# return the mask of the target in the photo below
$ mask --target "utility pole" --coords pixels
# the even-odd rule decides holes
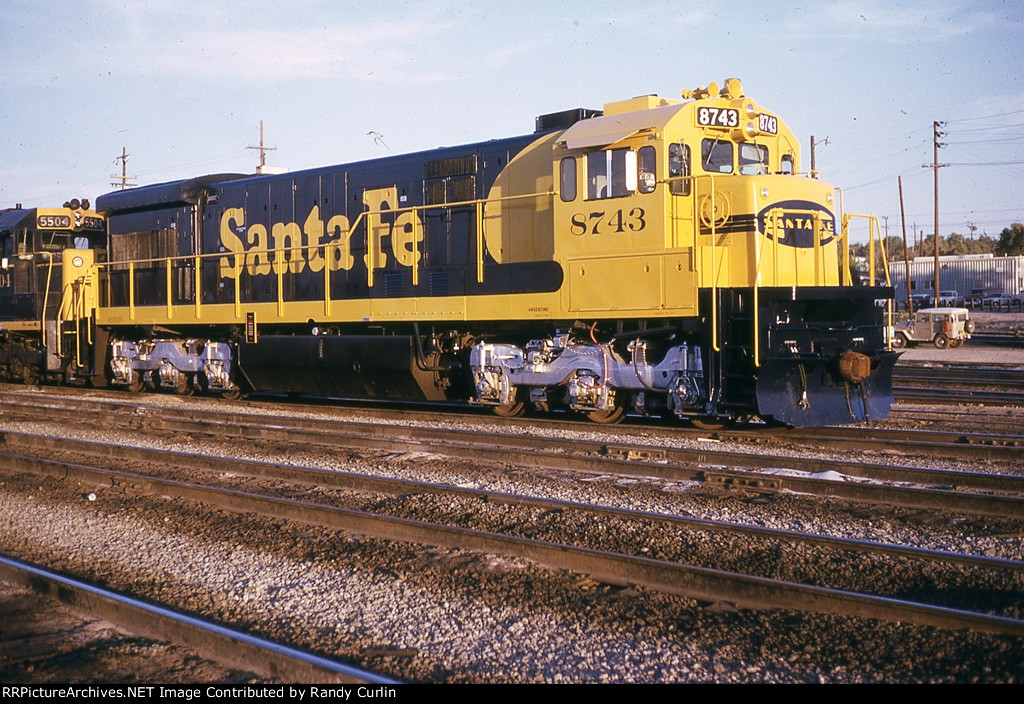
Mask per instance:
[[[909,252],[907,246],[907,236],[905,218],[905,214],[901,176],[898,176],[898,181],[901,216],[901,221],[904,249],[905,276],[906,282],[907,303],[908,311],[911,317],[913,316],[912,287],[911,289],[911,271],[909,259]]]
[[[116,164],[119,160],[122,165],[122,172],[120,176],[116,174],[111,175],[111,179],[119,179],[112,182],[110,186],[115,187],[120,186],[121,190],[125,190],[129,185],[128,181],[134,181],[137,177],[127,175],[126,163],[130,156],[127,152],[125,147],[123,147],[121,155],[116,158],[114,162]],[[133,186],[136,184],[129,184]]]
[[[888,223],[889,215],[884,215],[886,216],[881,216],[885,223],[885,236],[882,244],[882,248],[886,265],[888,265],[889,258],[888,247],[889,230]]]
[[[265,156],[267,151],[277,150],[277,147],[266,147],[264,144],[264,124],[263,120],[260,120],[260,141],[259,146],[248,146],[247,149],[252,149],[259,150],[260,154],[260,164],[256,172],[260,174],[264,173],[266,166],[266,160]]]
[[[976,224],[970,223],[966,223],[969,230],[970,236],[970,244],[968,253],[970,254],[973,247],[973,235],[977,228]]]
[[[812,134],[810,142],[810,173],[811,177],[816,179],[818,175],[816,168],[815,149],[817,145],[829,146],[830,142],[827,136],[823,142],[819,141],[816,142],[814,137]]]
[[[940,290],[939,279],[940,279],[939,256],[939,210],[938,187],[938,169],[950,164],[939,164],[938,159],[938,148],[946,146],[939,143],[939,138],[945,134],[939,131],[940,126],[946,125],[944,121],[933,121],[933,162],[929,164],[924,164],[922,168],[932,168],[934,179],[934,282],[933,296],[937,302]]]

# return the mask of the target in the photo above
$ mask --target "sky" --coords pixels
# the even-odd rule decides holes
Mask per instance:
[[[678,98],[681,90],[739,77],[747,95],[782,117],[801,140],[805,170],[813,134],[820,177],[843,189],[846,211],[878,214],[893,236],[901,234],[897,177],[902,177],[908,234],[933,231],[933,169],[933,121],[944,121],[939,176],[939,232],[996,236],[1011,223],[1024,221],[1024,3],[1014,0],[711,2],[585,0],[492,2],[306,0],[198,3],[175,0],[4,0],[0,5],[0,208],[48,206],[109,192],[122,173],[118,157],[126,147],[128,174],[137,186],[220,172],[253,173],[258,162],[259,122],[264,120],[268,163],[293,170],[531,133],[536,115],[649,94]]]

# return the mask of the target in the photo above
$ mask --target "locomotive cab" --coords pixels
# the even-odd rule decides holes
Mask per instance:
[[[576,123],[557,139],[554,160],[558,197],[555,202],[556,255],[566,266],[565,307],[582,317],[604,318],[606,329],[665,327],[660,346],[647,332],[633,343],[638,355],[623,350],[624,362],[649,361],[652,348],[671,349],[681,340],[702,353],[683,370],[631,395],[648,409],[663,403],[677,415],[701,421],[746,414],[753,407],[761,417],[795,425],[813,425],[885,417],[891,402],[891,369],[896,357],[886,349],[881,313],[873,301],[890,293],[850,286],[845,228],[836,227],[835,189],[826,183],[799,174],[799,142],[776,115],[744,96],[739,81],[731,78],[723,85],[682,92],[689,103],[652,96],[606,105],[603,117]]]
[[[59,208],[14,209],[0,212],[0,368],[7,379],[32,384],[48,376],[64,375],[72,379],[80,372],[92,373],[91,350],[97,295],[93,262],[103,258],[106,236],[104,219],[85,202],[74,200]]]

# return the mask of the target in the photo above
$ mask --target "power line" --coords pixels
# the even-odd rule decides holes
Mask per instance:
[[[933,162],[929,164],[924,164],[922,168],[932,168],[934,177],[934,231],[935,236],[934,257],[934,274],[933,291],[938,292],[940,288],[940,278],[939,259],[940,255],[939,240],[939,195],[938,191],[939,181],[939,169],[948,166],[948,164],[939,164],[938,159],[938,149],[946,145],[939,142],[939,138],[946,134],[939,130],[940,126],[944,126],[946,122],[933,121]]]
[[[135,187],[135,183],[129,184],[128,181],[134,181],[138,178],[135,176],[128,176],[126,167],[127,161],[130,157],[126,150],[126,147],[123,147],[121,155],[114,159],[114,163],[121,162],[122,166],[122,172],[119,178],[117,174],[111,175],[111,179],[119,179],[110,183],[112,187],[120,186],[121,190],[127,189],[129,185]]]
[[[260,151],[260,163],[256,173],[264,173],[266,166],[266,152],[269,151],[276,150],[276,147],[266,147],[264,143],[264,124],[263,120],[260,120],[260,141],[259,146],[248,146],[247,149],[252,149]]]
[[[986,132],[1000,130],[1016,129],[1024,126],[1024,123],[1013,123],[1015,124],[993,125],[968,129],[958,129],[948,131],[952,134],[959,134],[979,132]]]
[[[1024,161],[1004,161],[1000,162],[954,162],[943,165],[945,166],[998,166],[1019,165],[1024,164]]]
[[[954,120],[949,120],[945,123],[956,123],[967,122],[977,120],[991,119],[1004,116],[1024,113],[1024,110],[1017,110],[1006,112],[989,115],[965,118]]]

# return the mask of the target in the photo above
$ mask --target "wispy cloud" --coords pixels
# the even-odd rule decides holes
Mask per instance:
[[[333,78],[353,80],[388,80],[441,81],[451,77],[441,62],[421,61],[422,57],[431,54],[430,46],[458,29],[453,23],[442,18],[419,18],[385,22],[365,21],[321,26],[245,28],[228,25],[192,30],[171,41],[154,41],[152,25],[135,37],[132,48],[126,52],[131,58],[126,68],[140,74],[188,74],[200,78],[254,82],[312,78]]]
[[[452,45],[488,41],[468,28],[464,17],[429,5],[356,14],[355,10],[312,0],[296,0],[271,7],[243,3],[186,5],[168,0],[132,4],[105,0],[66,10],[78,21],[47,22],[43,16],[17,3],[0,17],[10,29],[16,27],[28,37],[47,35],[47,41],[20,43],[18,52],[0,50],[8,69],[2,83],[28,85],[44,83],[59,75],[134,77],[138,79],[174,77],[197,80],[233,81],[245,84],[315,78],[353,80],[435,82],[456,79],[466,67],[453,65],[448,58]],[[507,60],[518,51],[510,41],[497,52],[486,52],[487,61]]]

